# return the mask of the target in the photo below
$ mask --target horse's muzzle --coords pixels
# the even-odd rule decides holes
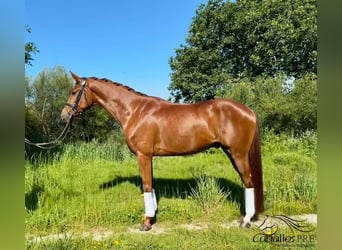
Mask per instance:
[[[71,113],[69,113],[66,107],[64,107],[61,113],[61,120],[64,122],[66,122],[70,119]]]

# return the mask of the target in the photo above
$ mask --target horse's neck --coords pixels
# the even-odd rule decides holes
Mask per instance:
[[[105,109],[119,122],[121,126],[124,126],[132,113],[134,108],[133,101],[137,99],[138,95],[124,88],[125,87],[118,86],[113,83],[109,84],[103,83],[99,83],[91,85],[90,87],[95,97],[94,101],[100,105]]]

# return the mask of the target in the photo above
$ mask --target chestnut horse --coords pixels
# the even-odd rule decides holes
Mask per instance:
[[[128,147],[137,158],[142,179],[144,195],[145,218],[139,230],[146,231],[151,229],[154,221],[157,205],[155,194],[153,187],[152,164],[152,156],[161,156],[186,155],[196,153],[212,147],[220,147],[230,159],[235,169],[238,173],[245,187],[245,214],[240,225],[248,228],[251,219],[264,211],[263,187],[259,132],[257,120],[253,111],[244,105],[230,100],[222,99],[210,100],[193,104],[175,104],[156,97],[147,96],[121,84],[105,79],[99,79],[94,77],[86,78],[79,77],[71,72],[72,76],[76,82],[68,101],[61,113],[61,118],[66,121],[88,109],[94,104],[99,104],[111,114],[122,127]]]

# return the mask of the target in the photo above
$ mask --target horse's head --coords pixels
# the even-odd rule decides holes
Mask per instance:
[[[278,231],[279,227],[277,222],[276,224],[276,222],[272,216],[270,216],[266,215],[265,219],[263,221],[258,227],[262,232],[263,234],[267,235],[271,235],[275,234]]]
[[[79,77],[73,73],[71,72],[72,77],[74,78],[76,82],[72,90],[68,100],[67,103],[63,109],[61,113],[61,118],[63,121],[67,121],[73,117],[76,117],[86,110],[90,108],[93,104],[92,94],[91,93],[89,88],[87,84],[88,79]]]
[[[272,235],[276,233],[279,230],[281,223],[287,225],[289,229],[293,232],[294,230],[302,232],[310,232],[314,230],[314,227],[308,223],[307,224],[306,219],[301,220],[290,218],[289,216],[283,215],[276,215],[270,216],[266,215],[266,217],[264,220],[258,227],[262,232],[263,234],[268,235]]]

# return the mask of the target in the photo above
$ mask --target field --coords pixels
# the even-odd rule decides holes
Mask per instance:
[[[180,157],[154,157],[154,185],[158,201],[157,222],[150,232],[139,232],[138,228],[142,220],[144,211],[139,170],[134,156],[125,147],[116,142],[99,143],[94,141],[90,143],[82,143],[66,146],[49,158],[37,155],[25,163],[25,201],[26,249],[271,249],[289,247],[296,249],[306,248],[317,249],[316,230],[311,231],[310,236],[315,240],[291,243],[277,240],[257,242],[253,241],[253,236],[261,232],[257,226],[262,222],[255,222],[250,229],[238,228],[237,223],[243,209],[243,189],[241,181],[227,158],[220,150],[212,149],[196,155]],[[290,216],[317,213],[317,186],[316,159],[317,137],[315,133],[307,133],[298,138],[265,132],[262,141],[262,155],[263,165],[266,215],[277,215],[282,214]],[[284,229],[283,235],[292,235],[298,239],[304,235],[300,232],[289,232]],[[316,225],[310,225],[315,229]]]

